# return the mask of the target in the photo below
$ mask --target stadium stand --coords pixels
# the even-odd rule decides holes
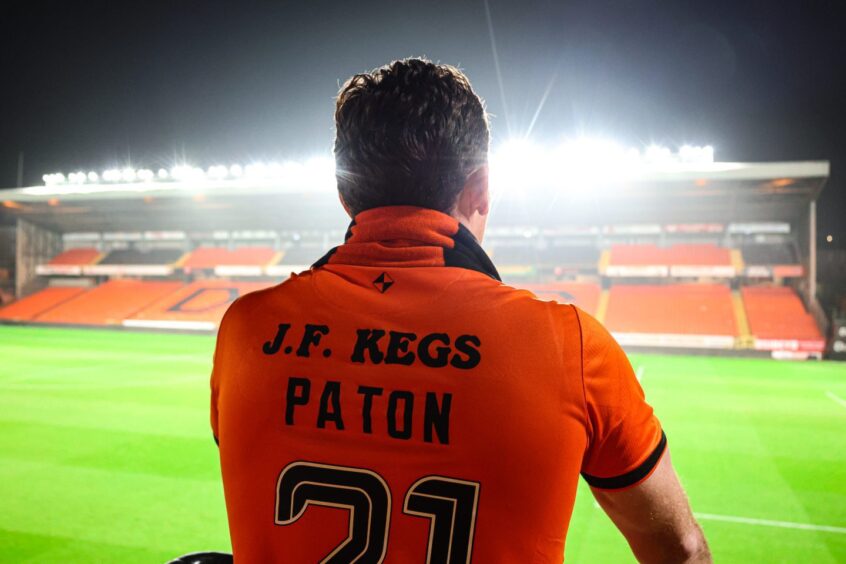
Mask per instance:
[[[110,252],[95,265],[83,266],[82,275],[104,275],[108,276],[123,275],[152,276],[168,276],[173,274],[175,265],[185,253],[181,249],[157,248],[146,250],[132,248],[114,250]]]
[[[708,276],[729,278],[736,275],[736,269],[729,249],[708,243],[698,243],[696,244],[677,244],[666,247],[650,244],[628,245],[612,245],[604,271],[607,276],[682,277]]]
[[[576,244],[554,241],[542,245],[538,245],[533,242],[520,241],[507,244],[495,244],[491,250],[492,257],[498,265],[505,267],[530,264],[540,267],[549,267],[556,268],[560,272],[596,272],[600,254],[599,248],[593,245]]]
[[[760,243],[758,244],[745,244],[740,247],[745,264],[744,274],[748,277],[763,278],[769,278],[775,276],[781,278],[803,276],[804,270],[798,257],[794,245],[787,243]]]
[[[785,265],[800,264],[798,258],[792,245],[785,243],[766,243],[762,244],[750,244],[742,245],[741,249],[745,262],[749,264],[762,265]]]
[[[538,264],[539,253],[535,244],[529,243],[523,244],[506,244],[494,246],[491,253],[493,259],[497,264],[504,265],[509,265]]]
[[[262,275],[264,267],[276,261],[281,254],[276,252],[270,247],[239,247],[232,250],[220,247],[199,247],[190,253],[181,263],[183,270],[187,273],[197,270],[213,270],[218,276],[255,276]]]
[[[757,350],[782,351],[799,351],[822,352],[825,347],[825,341],[812,315],[807,312],[802,301],[792,288],[781,286],[754,286],[741,288],[741,292],[751,332],[754,338],[754,345]]]
[[[35,316],[33,320],[37,322],[50,323],[91,325],[119,325],[124,320],[160,298],[175,291],[182,286],[182,282],[174,281],[111,280],[101,285],[57,305]]]
[[[629,277],[696,277],[700,276],[717,277],[732,277],[736,275],[736,268],[730,250],[713,244],[677,244],[666,247],[660,247],[654,244],[616,244],[611,247],[604,273],[608,276]]]
[[[236,282],[215,279],[199,281],[189,284],[155,301],[134,315],[122,322],[123,326],[132,327],[190,330],[215,330],[229,305],[237,298],[247,293],[275,285],[277,281],[255,282]]]
[[[0,319],[11,321],[32,321],[38,316],[63,303],[68,301],[85,292],[88,288],[76,287],[49,287],[12,303],[0,310]]]
[[[321,247],[313,245],[295,245],[285,249],[280,263],[287,264],[310,265],[322,257],[326,250]]]
[[[121,249],[112,251],[101,260],[99,264],[108,265],[148,265],[171,264],[177,261],[184,253],[177,249],[152,249],[148,250],[130,249]]]
[[[87,247],[80,247],[67,250],[57,255],[46,264],[36,266],[36,272],[40,275],[81,275],[83,266],[95,264],[102,255],[100,251],[95,248]]]
[[[541,263],[551,265],[565,270],[588,271],[596,271],[600,255],[600,251],[598,247],[591,245],[579,245],[553,244],[539,250],[539,259]]]
[[[322,245],[308,244],[297,244],[289,247],[284,250],[280,261],[276,264],[271,264],[264,269],[266,275],[278,278],[288,277],[292,272],[299,272],[308,269],[311,265],[323,256],[328,249],[324,248]]]
[[[604,273],[609,276],[634,276],[665,277],[669,275],[669,268],[666,263],[664,250],[653,244],[625,245],[618,244],[612,245],[607,257]]]
[[[554,282],[545,284],[520,284],[519,287],[535,293],[538,298],[544,300],[553,300],[562,303],[572,303],[594,316],[596,315],[601,293],[599,284],[587,282]]]
[[[540,181],[528,190],[503,190],[484,244],[505,283],[535,291],[540,298],[574,303],[604,322],[626,346],[717,347],[755,356],[809,346],[812,352],[790,358],[819,358],[820,333],[828,332],[828,319],[817,298],[816,257],[807,228],[814,228],[813,207],[829,176],[830,163],[823,161],[768,163],[709,163],[688,168],[680,154],[678,171],[646,166],[628,189],[591,191],[590,201],[563,199],[550,206],[549,191],[567,187],[565,181]],[[112,182],[103,175],[45,175],[43,187],[8,190],[0,214],[0,304],[19,299],[0,311],[0,320],[125,325],[143,327],[214,330],[228,304],[241,294],[280,282],[291,273],[307,269],[343,238],[347,220],[332,189],[318,190],[298,174],[292,174],[290,189],[276,190],[276,172],[262,180],[233,173],[224,179],[197,169],[198,177],[183,183],[168,173],[139,183]],[[214,193],[214,202],[192,197],[193,184],[205,188],[209,179],[227,188]],[[744,288],[761,280],[789,289]],[[86,214],[69,213],[73,202],[85,202]],[[39,293],[36,289],[72,283],[91,289],[50,288]],[[325,188],[332,186],[331,163],[327,162]],[[627,184],[613,175],[609,187]],[[163,288],[148,280],[168,280]]]
[[[731,289],[723,284],[670,284],[666,285],[616,285],[611,287],[604,322],[621,344],[636,346],[655,346],[729,349],[734,347],[736,338],[739,333],[733,309]]]

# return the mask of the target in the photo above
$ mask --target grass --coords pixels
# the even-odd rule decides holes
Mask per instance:
[[[179,554],[201,549],[228,550],[229,544],[216,452],[208,426],[208,376],[214,340],[209,336],[168,335],[0,326],[0,560],[12,562],[162,562]],[[667,430],[674,462],[708,537],[716,562],[846,562],[846,403],[846,365],[837,363],[788,363],[765,360],[645,355],[631,355],[649,399]],[[582,485],[567,542],[567,562],[632,562],[625,543]],[[835,529],[797,528],[792,524],[831,527]],[[760,521],[787,522],[782,527]]]

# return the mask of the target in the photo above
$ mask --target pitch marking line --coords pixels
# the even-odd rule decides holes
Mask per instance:
[[[835,394],[829,391],[826,391],[826,396],[830,398],[832,400],[839,404],[843,407],[846,408],[846,401]]]
[[[846,534],[846,527],[831,526],[762,519],[751,518],[736,516],[694,512],[694,515],[697,519],[705,521],[716,521],[738,523],[759,526],[764,526],[803,530],[807,530],[840,534]],[[594,500],[593,504],[596,509],[601,509],[598,503]]]
[[[819,531],[841,534],[846,534],[846,527],[841,527],[811,524],[772,520],[751,518],[703,513],[694,513],[695,517],[702,520],[707,520],[740,523],[752,525],[776,527],[793,529]]]
[[[637,380],[639,383],[642,379],[645,372],[645,368],[643,366],[639,366],[636,371],[635,374]]]

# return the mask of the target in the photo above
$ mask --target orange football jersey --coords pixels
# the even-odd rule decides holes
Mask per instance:
[[[574,306],[538,300],[532,293],[506,286],[469,231],[448,215],[420,208],[397,206],[369,210],[356,216],[344,242],[307,271],[277,286],[246,295],[231,305],[220,327],[212,377],[212,427],[218,445],[235,562],[450,562],[561,562],[579,475],[596,488],[624,488],[646,479],[664,452],[666,440],[622,350],[598,322]]]

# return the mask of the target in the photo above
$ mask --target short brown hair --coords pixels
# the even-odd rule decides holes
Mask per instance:
[[[415,58],[397,61],[368,73],[356,74],[343,85],[337,97],[335,116],[336,135],[334,149],[338,190],[353,215],[374,207],[390,205],[415,205],[448,213],[452,210],[469,175],[475,168],[486,163],[490,136],[484,103],[474,92],[467,77],[457,68]]]

